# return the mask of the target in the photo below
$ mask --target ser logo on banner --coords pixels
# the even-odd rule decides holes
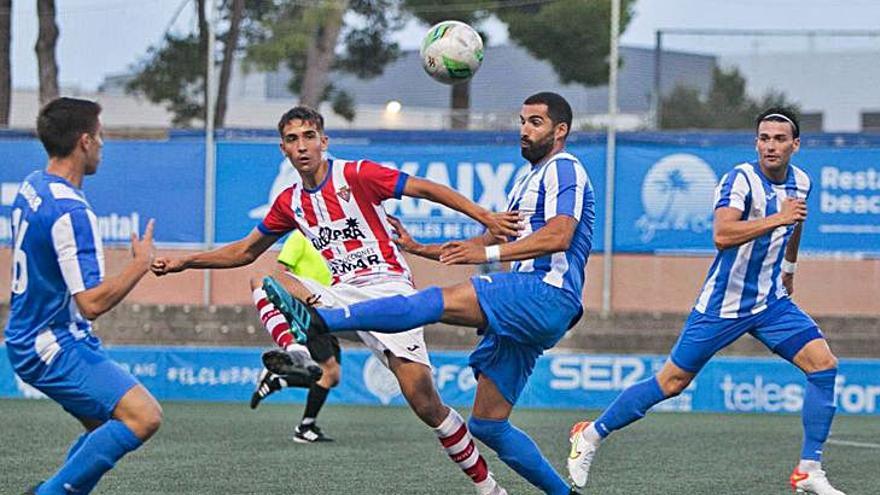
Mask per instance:
[[[717,182],[717,178],[711,167],[703,160],[695,155],[679,153],[665,156],[651,167],[646,174],[642,187],[641,196],[644,213],[636,223],[642,243],[650,243],[657,232],[669,230],[702,233],[711,229],[712,219],[713,193]]]

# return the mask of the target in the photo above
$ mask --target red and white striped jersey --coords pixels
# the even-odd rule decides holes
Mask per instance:
[[[385,276],[397,279],[403,278],[412,284],[410,270],[401,252],[392,240],[391,228],[382,204],[385,199],[400,198],[408,177],[406,173],[366,160],[355,161],[331,160],[326,178],[315,189],[310,190],[297,183],[286,189],[277,197],[268,213],[257,228],[266,235],[282,235],[298,228],[325,258],[333,276],[333,284],[342,282],[354,285],[375,280],[375,276]]]

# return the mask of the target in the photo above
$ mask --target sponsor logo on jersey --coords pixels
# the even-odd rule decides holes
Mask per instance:
[[[349,253],[344,258],[335,258],[327,261],[333,275],[336,276],[341,276],[352,271],[363,270],[373,266],[382,264],[382,257],[371,248],[367,248]]]
[[[362,239],[366,238],[356,218],[346,218],[344,228],[333,228],[324,226],[320,228],[317,237],[311,239],[312,244],[317,250],[321,251],[327,248],[331,243],[339,241],[344,241]]]

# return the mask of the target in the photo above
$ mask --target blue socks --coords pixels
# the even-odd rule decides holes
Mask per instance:
[[[614,401],[596,420],[594,424],[598,433],[604,438],[614,431],[622,428],[644,417],[647,411],[653,406],[666,398],[655,376],[639,382],[624,390]]]
[[[807,381],[802,412],[802,420],[804,431],[804,439],[801,456],[803,460],[821,461],[822,449],[828,436],[835,412],[834,399],[834,392],[837,369],[834,368],[806,374]]]
[[[65,462],[69,461],[80,449],[85,442],[88,437],[91,433],[91,431],[86,431],[77,438],[71,445],[69,449],[66,457]],[[90,493],[94,488],[97,483],[96,479],[94,483],[84,485],[79,489],[84,493]]]
[[[69,461],[80,449],[88,437],[91,431],[86,431],[79,436],[71,445],[69,449],[67,454],[66,461]]]
[[[138,448],[142,443],[126,425],[120,421],[111,419],[98,428],[87,434],[80,437],[71,448],[66,462],[53,476],[39,487],[37,494],[65,494],[77,489],[74,493],[89,493],[97,483],[103,474],[112,468],[118,460],[126,454]],[[69,491],[66,487],[74,489]]]
[[[568,495],[570,488],[564,479],[559,475],[542,454],[537,446],[529,436],[512,425],[506,420],[493,420],[476,418],[472,416],[468,421],[468,427],[472,435],[481,441],[496,452],[501,460],[524,478],[547,494],[558,495]]]
[[[399,333],[440,321],[444,309],[442,293],[440,287],[430,287],[409,296],[394,296],[360,302],[345,308],[317,308],[331,332],[354,331],[372,331],[382,333]]]

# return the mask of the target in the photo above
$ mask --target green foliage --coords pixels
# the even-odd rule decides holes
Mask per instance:
[[[238,51],[245,54],[244,64],[246,69],[275,70],[283,64],[292,70],[293,76],[288,86],[292,92],[299,93],[305,71],[306,52],[316,33],[331,15],[343,5],[346,9],[346,22],[339,37],[339,52],[334,68],[365,78],[379,76],[387,64],[397,58],[400,48],[390,40],[390,34],[402,27],[402,20],[397,7],[400,0],[351,0],[347,2],[303,2],[288,0],[246,0],[243,16]],[[162,104],[174,114],[173,123],[178,126],[190,126],[196,121],[204,121],[204,92],[206,63],[199,34],[181,35],[168,34],[159,45],[151,47],[143,59],[134,66],[136,76],[125,87],[129,93],[142,95],[153,103]],[[324,92],[325,99],[341,110],[340,115],[350,119],[354,118],[354,101],[351,95],[343,95],[329,85]],[[221,25],[228,24],[230,0],[226,0],[220,5]],[[226,39],[226,31],[218,34],[218,53]]]
[[[340,91],[333,91],[330,96],[333,110],[335,113],[350,122],[354,119],[355,115],[354,104],[354,98],[347,92],[339,90]]]
[[[403,0],[403,6],[409,13],[428,25],[433,25],[446,20],[454,20],[473,25],[485,20],[490,14],[488,7],[492,6],[489,2],[474,0]]]
[[[359,27],[345,29],[341,36],[343,51],[336,59],[336,68],[355,75],[360,78],[367,79],[381,75],[387,64],[397,59],[400,53],[399,46],[390,40],[390,35],[403,27],[403,19],[397,8],[399,2],[390,0],[352,0],[350,4],[350,12],[357,15]]]
[[[320,31],[331,15],[337,15],[340,4],[331,2],[319,3],[304,7],[300,3],[286,2],[276,2],[263,11],[258,21],[263,30],[253,36],[247,49],[246,63],[262,70],[275,70],[283,64],[292,71],[292,77],[288,85],[292,93],[300,94],[306,69],[307,51],[312,40]],[[339,36],[341,50],[334,61],[333,68],[366,79],[381,75],[385,67],[399,56],[399,46],[389,38],[391,34],[402,27],[402,20],[396,7],[398,2],[394,0],[352,0],[347,2],[346,21]],[[332,102],[335,111],[348,120],[354,119],[354,100],[351,95],[343,94],[329,86],[324,92],[324,100]]]
[[[746,92],[746,81],[736,67],[726,71],[716,67],[713,71],[712,87],[705,97],[696,89],[679,85],[668,96],[663,98],[660,127],[664,129],[751,129],[755,118],[762,111],[771,106],[788,106],[797,110],[797,105],[787,100],[783,92],[771,92],[760,98],[749,97]]]
[[[164,103],[167,109],[174,114],[173,121],[174,126],[189,126],[195,119],[204,121],[205,115],[203,100],[206,67],[200,44],[198,35],[179,36],[167,34],[161,47],[151,47],[145,58],[138,67],[136,76],[126,84],[127,93],[144,95],[151,102],[159,104]]]
[[[523,47],[536,58],[550,62],[562,83],[575,83],[587,86],[607,84],[609,71],[608,56],[610,49],[610,30],[611,0],[559,0],[543,4],[519,6],[522,2],[518,0],[502,0],[501,4],[511,6],[497,10],[498,17],[508,25],[510,39]],[[622,0],[620,32],[624,32],[633,16],[635,0]]]

